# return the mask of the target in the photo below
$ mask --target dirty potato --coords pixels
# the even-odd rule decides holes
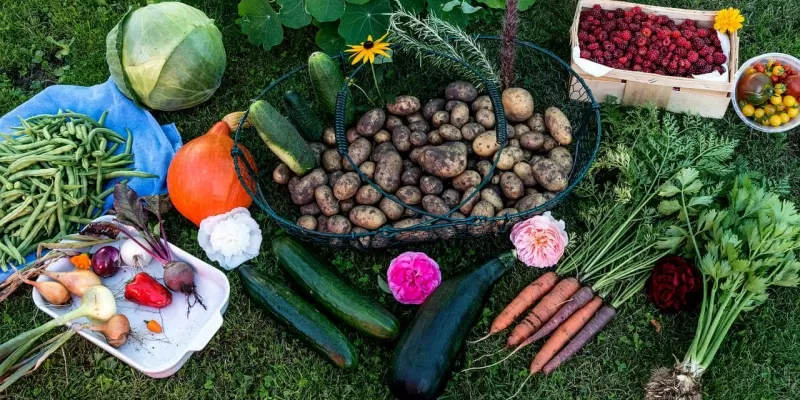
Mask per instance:
[[[436,98],[431,100],[427,102],[423,108],[422,113],[423,117],[428,120],[432,119],[435,114],[440,111],[444,111],[446,100],[440,98]]]
[[[423,146],[425,147],[414,148],[408,155],[409,160],[413,163],[417,163],[419,162],[419,158],[424,150],[430,146]]]
[[[300,206],[300,211],[301,215],[306,215],[315,216],[319,214],[321,212],[317,203],[313,202]]]
[[[425,220],[421,218],[408,218],[399,221],[393,224],[393,228],[401,230],[395,237],[399,241],[413,242],[420,241],[430,240],[434,238],[434,233],[428,230],[403,230],[415,226],[424,222]]]
[[[472,143],[472,147],[475,153],[476,154],[481,157],[491,157],[497,152],[500,147],[500,145],[497,141],[496,131],[491,130],[480,134]]]
[[[373,186],[369,185],[364,185],[357,190],[355,197],[355,203],[362,205],[373,205],[379,202],[382,196]]]
[[[493,163],[487,160],[480,160],[476,165],[476,169],[480,175],[481,178],[485,178],[489,173],[489,170],[490,172]],[[479,181],[481,180],[480,178]]]
[[[323,185],[316,188],[314,192],[315,198],[318,205],[322,214],[329,217],[339,213],[339,207],[338,200],[334,196],[332,188],[326,185]]]
[[[381,108],[374,108],[374,109],[367,111],[358,121],[356,129],[360,135],[369,137],[375,135],[384,125],[386,118],[385,111]]]
[[[558,192],[564,191],[568,184],[567,177],[556,163],[547,158],[541,158],[535,162],[532,166],[533,173],[536,179],[543,187],[549,191]]]
[[[483,95],[476,98],[472,103],[471,107],[473,112],[477,113],[477,111],[482,109],[486,110],[493,111],[493,105],[491,99],[488,95]]]
[[[305,229],[312,230],[316,230],[317,226],[317,218],[311,215],[302,215],[297,221],[297,225]]]
[[[392,132],[392,142],[397,150],[403,152],[411,150],[412,146],[410,141],[411,131],[408,127],[402,125],[395,128]]]
[[[479,124],[486,129],[494,129],[496,122],[496,118],[494,112],[489,110],[481,109],[476,112],[475,117],[475,121]]]
[[[443,124],[438,128],[439,133],[445,141],[460,141],[462,138],[461,130],[453,125],[449,124]]]
[[[545,135],[539,132],[529,132],[521,135],[519,139],[521,147],[528,150],[539,150],[544,143]]]
[[[414,166],[404,171],[401,177],[401,180],[404,185],[414,186],[419,184],[422,173],[420,168]]]
[[[341,215],[334,215],[328,218],[327,225],[328,232],[332,233],[341,234],[345,234],[350,233],[352,226],[350,221],[345,217]]]
[[[428,137],[426,133],[421,131],[412,131],[410,138],[411,145],[415,147],[420,147],[424,146],[428,144]]]
[[[461,103],[454,106],[450,111],[450,119],[449,124],[454,126],[459,129],[467,123],[469,122],[470,114],[469,107],[465,104]]]
[[[433,195],[425,195],[422,200],[422,205],[425,210],[430,213],[436,215],[441,215],[446,213],[449,209],[443,199],[437,196]]]
[[[428,143],[435,146],[443,143],[444,139],[438,130],[435,130],[428,133]]]
[[[567,175],[571,172],[573,164],[573,159],[571,154],[568,149],[562,146],[558,146],[553,149],[549,152],[548,157],[550,159],[557,165],[561,168],[562,172]]]
[[[361,136],[355,128],[350,128],[346,130],[346,139],[348,143],[352,143],[356,140],[360,138],[361,138]]]
[[[543,152],[548,152],[559,145],[559,144],[552,136],[548,135],[544,135],[544,140],[542,145],[539,150]]]
[[[395,194],[397,198],[407,205],[414,205],[419,204],[423,196],[421,191],[419,188],[412,186],[404,186],[399,188]]]
[[[531,165],[524,161],[520,161],[515,164],[513,168],[513,172],[517,175],[522,182],[525,187],[532,187],[536,186],[538,182],[536,180],[533,174]]]
[[[445,89],[445,98],[448,100],[458,100],[467,103],[469,103],[475,100],[478,94],[477,89],[473,84],[463,81],[457,81],[448,85]]]
[[[322,232],[328,232],[327,227],[327,225],[328,217],[324,216],[325,215],[321,215],[317,217],[317,231]]]
[[[500,196],[499,192],[493,187],[488,187],[481,190],[480,195],[482,201],[486,201],[493,205],[495,211],[501,210],[504,206],[503,200]]]
[[[562,145],[569,145],[572,141],[572,128],[569,120],[563,112],[558,107],[550,107],[546,109],[544,117],[546,128],[557,142]]]
[[[404,125],[403,119],[399,117],[394,115],[387,115],[384,127],[386,131],[390,132],[394,132],[393,131],[396,127]]]
[[[466,170],[461,174],[453,178],[452,182],[452,186],[457,190],[462,192],[471,187],[476,187],[480,184],[481,180],[481,175],[477,172],[473,170]]]
[[[361,137],[351,143],[348,148],[349,155],[355,165],[359,165],[370,159],[372,144],[368,139]],[[351,171],[355,170],[353,166],[346,158],[342,160],[342,166],[345,171]]]
[[[467,146],[460,142],[448,142],[438,146],[430,146],[424,147],[419,157],[418,162],[421,168],[427,172],[441,178],[451,178],[460,174],[466,169],[467,161]]]
[[[373,141],[377,144],[388,142],[391,140],[391,135],[387,130],[383,129],[380,129],[373,137]]]
[[[337,150],[333,149],[329,149],[322,154],[322,158],[321,163],[323,168],[328,172],[337,171],[342,168],[342,157]]]
[[[335,130],[331,127],[327,128],[323,131],[322,140],[323,143],[329,146],[335,146],[336,144]]]
[[[367,205],[360,205],[355,207],[350,211],[349,216],[350,222],[355,225],[370,230],[375,230],[386,224],[387,220],[386,216],[378,208]]]
[[[349,212],[356,204],[353,198],[343,200],[339,202],[339,205],[340,213],[345,214],[349,213]]]
[[[280,163],[273,171],[273,178],[274,182],[282,185],[287,184],[294,174],[292,172],[285,163]]]
[[[335,172],[331,172],[328,176],[328,185],[332,186],[333,187],[341,176],[343,176],[344,172],[342,171],[333,171]]]
[[[464,140],[473,141],[477,136],[486,131],[484,127],[476,122],[471,122],[464,125],[461,129],[461,136]]]
[[[419,121],[414,121],[409,123],[408,128],[413,132],[420,132],[426,134],[430,131],[430,126],[427,121],[423,120],[417,120]]]
[[[377,185],[387,192],[394,193],[400,186],[403,169],[403,160],[399,153],[392,151],[386,151],[377,162],[374,174],[374,180]]]
[[[458,100],[449,100],[445,105],[445,110],[449,112],[454,108],[459,105],[467,105],[463,102]]]
[[[397,97],[393,103],[387,104],[387,110],[392,114],[399,116],[407,116],[412,114],[420,110],[421,106],[420,101],[417,97],[408,95],[402,95]]]
[[[404,207],[390,199],[384,197],[379,204],[379,209],[385,214],[388,219],[392,220],[396,220],[401,219],[403,215]]]
[[[434,113],[431,118],[431,122],[433,126],[437,128],[444,124],[449,123],[450,119],[450,113],[446,111],[442,110]]]
[[[500,187],[502,191],[506,198],[514,200],[521,198],[524,194],[524,186],[522,181],[515,173],[511,172],[506,172],[501,175],[500,183]]]
[[[480,202],[480,193],[475,193],[478,189],[475,187],[470,187],[465,190],[459,203],[464,203],[459,209],[459,211],[466,215],[469,215],[476,203]],[[465,203],[463,202],[469,198],[469,200]],[[473,192],[476,195],[472,196]]]
[[[505,147],[501,152],[496,168],[503,171],[507,171],[512,169],[515,164],[523,159],[523,154],[522,150],[518,147]]]
[[[517,202],[515,208],[521,212],[527,211],[533,209],[542,205],[546,203],[546,198],[540,193],[534,193],[527,195],[518,201]]]
[[[461,193],[454,189],[446,189],[441,195],[441,197],[444,201],[448,208],[452,208],[457,206],[460,202],[461,198]]]
[[[371,161],[365,161],[358,167],[361,171],[367,178],[372,179],[373,179],[376,165],[375,162]]]
[[[532,132],[544,133],[546,130],[545,120],[543,115],[540,113],[534,113],[525,123]]]
[[[502,96],[502,102],[505,112],[506,118],[514,122],[524,122],[532,116],[534,108],[534,103],[532,95],[526,90],[522,88],[508,88],[503,91]]]
[[[515,137],[519,137],[522,135],[531,131],[529,127],[525,124],[524,123],[521,123],[513,125],[513,127],[515,131]]]
[[[316,168],[300,179],[297,183],[290,187],[290,191],[292,202],[297,205],[303,205],[311,202],[314,198],[314,192],[317,187],[327,184],[328,180],[328,176],[322,168]]]
[[[444,182],[440,179],[434,176],[426,176],[421,177],[419,185],[421,190],[423,194],[433,195],[437,195],[441,193],[444,189]]]
[[[371,155],[370,160],[377,163],[379,159],[380,160],[384,153],[391,152],[398,152],[393,143],[389,142],[385,142],[375,146],[373,150]]]
[[[342,175],[342,177],[337,180],[333,187],[333,195],[339,200],[345,200],[353,197],[356,193],[361,183],[361,180],[358,174],[354,172],[349,172]]]

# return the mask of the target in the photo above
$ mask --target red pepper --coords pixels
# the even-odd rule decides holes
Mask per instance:
[[[172,301],[172,293],[164,286],[147,273],[141,272],[134,276],[134,278],[125,285],[124,297],[135,304],[157,308],[162,308],[168,306]]]

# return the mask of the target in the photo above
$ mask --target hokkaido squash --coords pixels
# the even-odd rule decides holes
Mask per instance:
[[[175,208],[185,217],[198,226],[206,217],[222,214],[238,207],[250,207],[252,200],[241,183],[234,168],[234,161],[231,153],[234,143],[230,133],[236,129],[243,113],[231,113],[216,124],[205,134],[190,141],[181,147],[175,155],[169,167],[167,175],[167,185],[170,198]],[[250,151],[240,145],[246,159],[252,167],[257,168]],[[254,183],[247,172],[243,171],[247,179],[248,188],[254,189]],[[242,171],[246,168],[241,162]]]

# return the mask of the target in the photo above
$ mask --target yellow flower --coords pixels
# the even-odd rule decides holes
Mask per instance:
[[[353,65],[357,64],[360,60],[364,63],[374,63],[376,54],[388,58],[392,57],[385,51],[389,49],[390,43],[382,41],[387,37],[388,32],[374,42],[371,35],[368,36],[367,40],[359,45],[348,45],[349,49],[344,52],[353,53],[350,57]]]
[[[744,18],[741,14],[740,10],[732,8],[729,8],[718,11],[715,20],[714,28],[723,33],[729,32],[731,33],[735,32],[743,26]]]

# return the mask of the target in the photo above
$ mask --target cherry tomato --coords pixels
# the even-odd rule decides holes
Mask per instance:
[[[787,107],[794,107],[797,103],[797,101],[795,97],[790,95],[786,95],[783,99],[783,105]]]
[[[765,115],[765,110],[762,108],[758,108],[754,110],[754,116],[756,120],[758,120],[762,119]]]
[[[782,104],[783,99],[782,98],[780,95],[775,95],[771,97],[770,98],[770,103],[774,105],[777,105]]]
[[[755,111],[755,109],[753,105],[748,104],[742,108],[742,112],[746,117],[750,117],[754,115]]]
[[[780,126],[783,122],[780,116],[776,115],[774,115],[770,117],[769,122],[771,126],[776,127]]]
[[[774,113],[775,115],[776,110],[775,106],[769,104],[764,107],[765,115],[768,116],[772,116]]]
[[[779,83],[781,79],[780,78],[779,76],[772,75],[771,77],[771,81],[774,83]]]
[[[788,123],[791,119],[791,117],[787,114],[789,113],[782,113],[778,116],[780,117],[783,124]]]
[[[774,94],[779,95],[783,95],[786,90],[786,85],[782,83],[780,83],[774,86]]]
[[[796,107],[792,108],[790,108],[787,110],[787,114],[788,114],[790,118],[794,118],[798,116],[799,113],[800,115],[800,108]]]
[[[775,76],[779,77],[784,75],[785,71],[784,67],[777,65],[772,68],[772,75]]]
[[[800,75],[793,75],[784,79],[783,83],[786,87],[785,94],[793,96],[796,98],[800,97]]]

